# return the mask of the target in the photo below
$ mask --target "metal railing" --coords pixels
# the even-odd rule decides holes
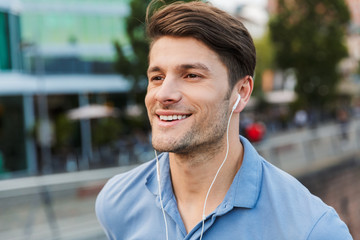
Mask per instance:
[[[335,165],[347,160],[360,154],[360,120],[353,120],[344,125],[336,123],[331,123],[314,128],[308,128],[270,137],[261,143],[254,145],[260,154],[267,160],[285,171],[297,177],[324,169]]]

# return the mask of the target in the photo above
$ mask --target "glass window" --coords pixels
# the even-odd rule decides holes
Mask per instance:
[[[24,123],[23,121],[24,117],[22,109],[23,109],[23,102],[21,96],[1,96],[0,99],[0,151],[2,162],[2,166],[0,166],[3,170],[11,172],[20,171],[26,170],[27,166],[25,152],[25,136]]]
[[[9,33],[8,18],[8,14],[6,13],[1,13],[0,11],[0,70],[7,70],[11,68],[10,50],[9,41]]]

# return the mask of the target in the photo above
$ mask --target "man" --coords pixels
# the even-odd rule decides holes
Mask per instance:
[[[96,204],[97,216],[109,239],[215,239],[310,240],[352,239],[346,226],[339,218],[335,211],[313,195],[294,178],[273,166],[262,158],[245,138],[239,136],[239,115],[249,100],[253,87],[253,76],[255,65],[255,49],[250,35],[240,21],[213,6],[200,2],[171,4],[154,12],[147,23],[147,32],[151,41],[149,57],[148,78],[148,88],[145,101],[152,130],[152,146],[158,151],[163,153],[154,159],[128,172],[114,177],[108,182],[99,195]],[[157,171],[157,158],[160,166]]]

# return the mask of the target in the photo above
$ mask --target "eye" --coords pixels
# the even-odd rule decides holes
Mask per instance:
[[[149,79],[152,81],[160,81],[164,79],[162,76],[154,76]]]
[[[196,78],[201,77],[199,75],[195,74],[188,74],[184,77],[187,78]]]

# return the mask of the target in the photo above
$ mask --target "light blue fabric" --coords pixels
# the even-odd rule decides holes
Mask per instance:
[[[296,179],[272,165],[263,159],[246,139],[241,136],[241,141],[245,149],[243,163],[222,203],[206,219],[203,240],[225,240],[229,239],[254,240],[352,240],[346,225],[340,219],[334,209],[323,203],[318,197],[314,196],[300,183]],[[96,202],[96,210],[97,216],[109,239],[126,240],[144,240],[153,239],[159,240],[166,239],[165,226],[159,201],[156,171],[156,161],[152,160],[126,173],[118,175],[109,180],[99,195]],[[169,171],[169,162],[168,153],[159,155],[160,164],[163,201],[168,224],[170,240],[185,239],[199,239],[201,230],[201,223],[198,224],[187,234],[177,207],[176,199],[173,193]]]

